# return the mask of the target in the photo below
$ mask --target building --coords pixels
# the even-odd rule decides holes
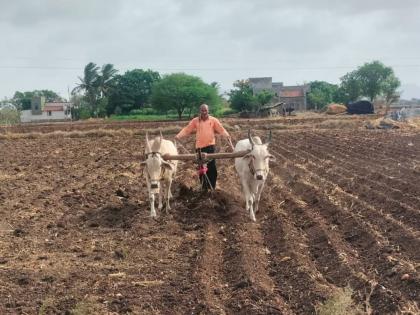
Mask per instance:
[[[45,102],[45,97],[34,97],[31,101],[31,109],[21,111],[21,122],[36,122],[59,121],[64,121],[71,120],[71,110],[72,104],[68,102]]]
[[[262,77],[260,78],[249,78],[248,81],[253,91],[254,95],[264,90],[271,91],[276,94],[274,100],[273,98],[273,103],[284,102],[286,108],[293,108],[298,111],[302,111],[307,110],[307,94],[310,89],[309,85],[291,86],[284,86],[282,82],[272,82],[272,77]]]

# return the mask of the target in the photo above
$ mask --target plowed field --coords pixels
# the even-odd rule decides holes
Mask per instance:
[[[418,310],[420,283],[419,273],[420,249],[420,133],[412,131],[338,130],[274,130],[270,151],[276,158],[271,168],[255,223],[251,222],[245,211],[239,183],[232,160],[218,161],[219,178],[217,191],[206,194],[200,192],[194,165],[187,162],[180,164],[173,190],[172,212],[168,215],[159,211],[157,220],[150,219],[146,188],[139,164],[145,141],[141,135],[89,137],[34,137],[0,140],[0,314],[306,314],[312,314],[339,293],[350,292],[353,311],[375,314],[415,314]],[[247,136],[244,129],[231,132],[235,141]],[[258,129],[257,133],[264,139],[267,131]]]

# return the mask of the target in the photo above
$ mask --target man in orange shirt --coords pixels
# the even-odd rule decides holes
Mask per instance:
[[[201,150],[201,152],[210,153],[215,153],[215,133],[219,134],[227,138],[232,148],[233,148],[229,133],[224,129],[219,120],[214,117],[209,115],[208,105],[202,104],[200,107],[200,115],[190,121],[188,125],[181,130],[175,137],[177,141],[195,132],[196,134],[196,143],[195,145],[196,151]],[[217,178],[217,170],[215,161],[213,158],[207,165],[207,174],[211,187],[210,187],[208,182],[204,177],[204,175],[200,175],[200,181],[204,190],[211,188],[215,190]]]

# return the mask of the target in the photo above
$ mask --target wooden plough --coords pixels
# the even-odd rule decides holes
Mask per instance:
[[[189,160],[194,162],[198,164],[198,174],[204,177],[210,187],[211,190],[214,190],[207,175],[207,166],[206,166],[208,162],[214,159],[222,159],[243,157],[251,151],[249,150],[235,152],[223,153],[207,153],[199,151],[194,154],[182,154],[172,155],[166,154],[161,157],[165,160]]]
[[[244,151],[233,152],[225,153],[210,153],[198,152],[195,154],[186,154],[170,155],[166,154],[161,157],[165,160],[194,160],[199,162],[202,161],[216,159],[235,158],[244,156],[250,152],[250,150],[246,150]]]

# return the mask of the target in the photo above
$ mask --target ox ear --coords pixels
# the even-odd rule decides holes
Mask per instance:
[[[270,160],[269,161],[275,162],[276,160],[275,156],[274,156],[270,154],[266,157]]]
[[[140,161],[140,166],[146,166],[147,164],[147,162],[146,161],[142,161],[141,163]]]
[[[162,161],[162,167],[164,167],[166,169],[173,171],[174,169],[174,165],[166,161]]]

